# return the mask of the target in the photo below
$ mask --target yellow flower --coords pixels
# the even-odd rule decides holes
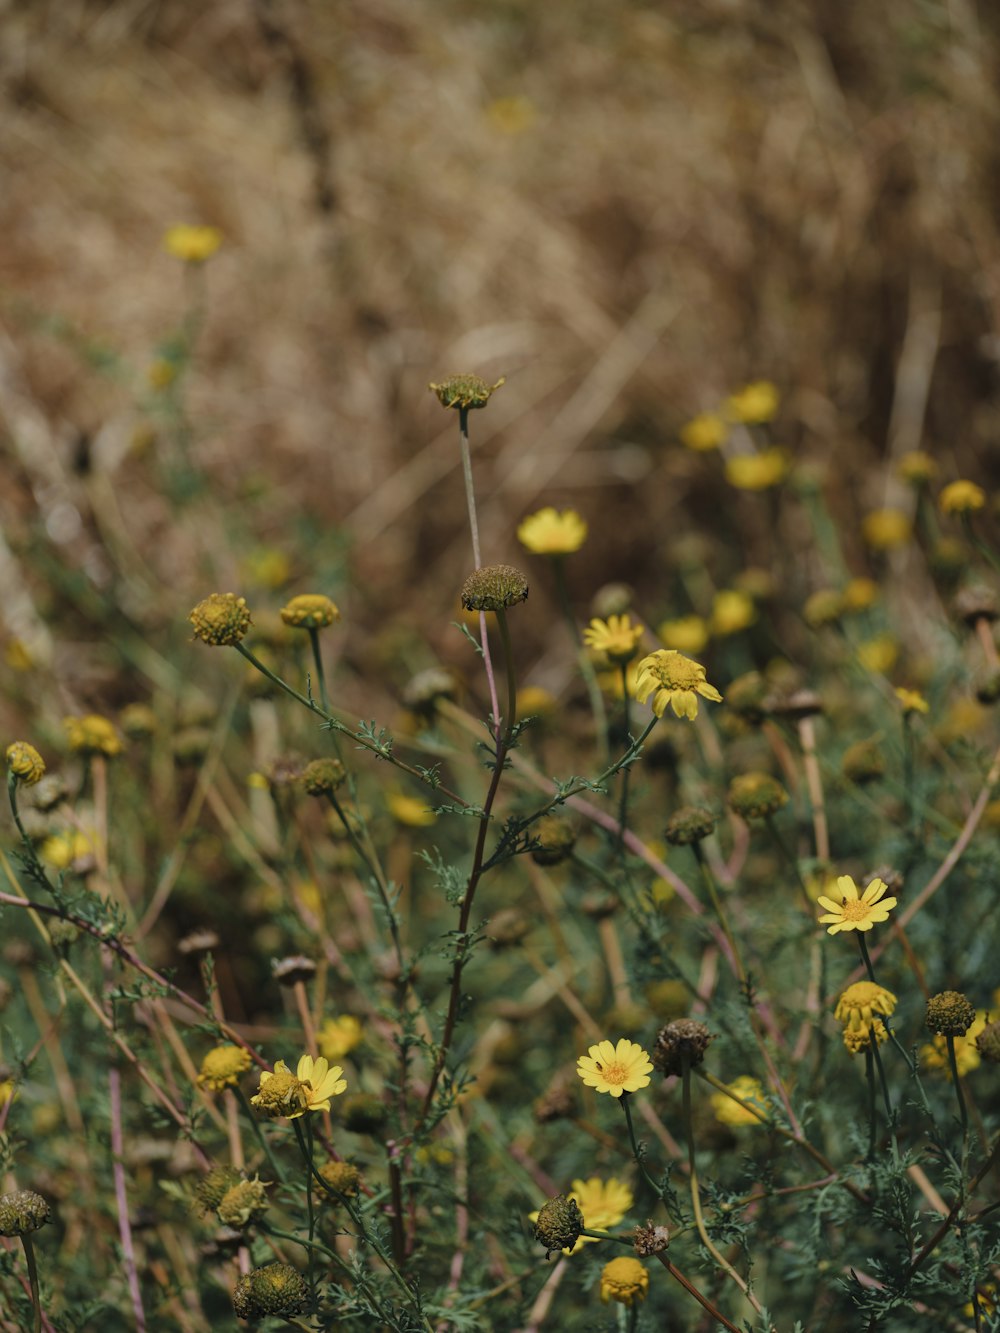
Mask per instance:
[[[726,414],[729,419],[747,424],[765,423],[773,419],[777,413],[780,401],[778,390],[773,383],[765,380],[759,380],[748,384],[728,398],[725,405]]]
[[[249,1052],[243,1048],[232,1044],[223,1044],[209,1051],[203,1059],[197,1082],[199,1086],[214,1091],[220,1091],[226,1087],[236,1085],[240,1075],[251,1067],[252,1059]]]
[[[587,1056],[579,1057],[577,1063],[577,1073],[586,1085],[616,1098],[648,1086],[653,1066],[644,1048],[623,1037],[614,1045],[606,1039],[590,1047]]]
[[[4,660],[11,669],[21,673],[29,671],[34,667],[34,660],[27,646],[22,639],[12,638],[6,641],[4,652]]]
[[[583,1218],[583,1225],[590,1229],[606,1231],[620,1223],[633,1205],[633,1193],[627,1184],[614,1177],[604,1181],[597,1177],[592,1177],[586,1180],[577,1179],[572,1182],[572,1188],[566,1198],[577,1205]],[[565,1255],[572,1255],[581,1250],[585,1244],[597,1242],[599,1238],[579,1236],[573,1245],[562,1250]],[[529,1219],[533,1222],[537,1221],[540,1209],[529,1214]]]
[[[462,411],[485,408],[492,394],[506,382],[504,376],[491,386],[482,378],[473,374],[459,374],[448,377],[440,383],[430,383],[428,387],[435,392],[442,406]]]
[[[729,432],[726,422],[717,413],[701,413],[689,421],[681,428],[680,435],[681,442],[689,449],[696,452],[708,452],[718,448],[725,442]]]
[[[250,553],[241,564],[248,579],[259,586],[275,589],[283,586],[289,579],[292,569],[291,560],[287,553],[277,547],[262,547]]]
[[[535,123],[537,113],[534,104],[525,96],[509,96],[494,100],[486,109],[487,118],[499,132],[513,136],[522,133]]]
[[[814,629],[836,623],[845,609],[843,593],[833,588],[824,588],[811,593],[803,606],[803,616],[809,626]]]
[[[552,507],[547,507],[525,518],[517,528],[517,538],[531,553],[547,555],[563,555],[577,551],[587,538],[588,525],[574,509],[558,512]]]
[[[666,648],[688,653],[700,653],[708,643],[709,633],[708,625],[702,617],[694,614],[665,621],[658,627],[657,634]]]
[[[584,630],[582,635],[584,644],[596,652],[604,653],[610,661],[619,664],[627,663],[635,656],[644,632],[643,625],[632,625],[629,615],[610,615],[606,621],[595,618],[591,620],[589,627]]]
[[[389,792],[386,797],[386,802],[391,815],[402,825],[413,828],[427,827],[435,823],[437,817],[432,809],[424,802],[416,798],[397,792]]]
[[[341,618],[339,609],[329,597],[321,594],[302,594],[292,598],[280,611],[281,620],[288,626],[309,629],[319,629],[332,624]]]
[[[201,226],[186,224],[177,224],[170,227],[164,237],[164,247],[171,255],[189,263],[202,263],[212,256],[222,244],[222,232],[213,226]]]
[[[8,746],[6,752],[6,761],[10,773],[25,786],[35,785],[44,776],[46,769],[44,761],[36,748],[24,741],[16,741]]]
[[[899,648],[897,643],[891,635],[884,634],[860,643],[857,648],[858,660],[865,669],[874,673],[885,674],[891,670],[898,658]]]
[[[714,703],[722,700],[721,694],[707,682],[704,667],[674,650],[660,648],[642,659],[637,666],[637,678],[633,689],[634,697],[643,704],[650,694],[654,694],[652,706],[656,717],[662,717],[668,703],[676,716],[694,719],[698,711],[698,695]]]
[[[926,452],[919,450],[914,450],[903,455],[899,460],[897,466],[898,476],[916,487],[928,483],[937,473],[938,469],[936,461]]]
[[[872,1024],[876,1015],[887,1017],[894,1012],[897,1002],[896,996],[876,983],[865,980],[847,986],[838,999],[834,1014],[835,1018],[853,1031],[857,1031]]]
[[[273,1073],[262,1071],[260,1078],[259,1092],[249,1101],[271,1117],[297,1118],[307,1112],[330,1110],[330,1099],[344,1092],[347,1085],[339,1065],[330,1067],[326,1058],[303,1055],[299,1059],[295,1076],[283,1061],[277,1061]]]
[[[944,487],[939,496],[939,506],[943,514],[961,514],[981,510],[986,504],[986,495],[983,489],[973,482],[966,480],[957,480]]]
[[[928,714],[930,706],[925,697],[918,691],[898,686],[895,691],[896,696],[905,714],[916,713]]]
[[[862,519],[862,535],[865,542],[874,550],[889,550],[902,546],[909,541],[912,530],[912,521],[908,514],[900,510],[892,508],[882,508],[869,513]]]
[[[758,1079],[750,1076],[739,1076],[728,1085],[731,1092],[741,1100],[759,1108],[760,1115],[735,1101],[729,1096],[719,1091],[712,1093],[709,1099],[716,1117],[721,1123],[731,1126],[738,1126],[764,1123],[768,1117],[768,1110],[764,1090]]]
[[[776,485],[787,475],[788,461],[783,449],[773,447],[757,453],[747,453],[734,455],[726,460],[725,467],[726,480],[737,489],[752,491],[760,491]]]
[[[978,1010],[974,1021],[964,1036],[953,1036],[956,1060],[959,1076],[963,1077],[981,1064],[981,1055],[975,1041],[987,1025],[989,1016],[986,1010]],[[920,1060],[927,1068],[946,1072],[950,1076],[950,1065],[947,1052],[947,1038],[942,1035],[935,1035],[932,1043],[920,1047]]]
[[[94,714],[90,714],[82,717],[65,717],[64,723],[70,748],[74,752],[90,755],[101,755],[112,757],[122,752],[123,744],[114,726],[107,718]]]
[[[526,685],[517,691],[516,702],[517,717],[521,719],[531,716],[546,717],[554,711],[557,705],[557,700],[551,692],[543,687],[532,685]]]
[[[176,362],[164,357],[158,357],[147,369],[147,381],[152,389],[159,391],[167,388],[176,380],[178,373],[178,366]]]
[[[845,609],[852,611],[859,611],[867,609],[875,603],[878,597],[878,586],[873,579],[860,577],[849,581],[843,591],[843,598]]]
[[[600,1295],[603,1303],[613,1300],[627,1307],[644,1300],[648,1292],[649,1284],[649,1273],[638,1260],[629,1256],[621,1256],[610,1261],[602,1270],[600,1286]]]
[[[888,1032],[882,1019],[876,1017],[869,1023],[863,1023],[858,1027],[845,1026],[842,1034],[845,1047],[853,1056],[872,1048],[873,1042],[876,1047],[883,1044],[888,1038]]]
[[[356,1017],[349,1015],[326,1018],[318,1034],[318,1043],[321,1054],[329,1061],[340,1060],[362,1042],[364,1034],[362,1024]]]
[[[853,930],[868,931],[877,923],[887,921],[890,910],[898,903],[896,896],[884,897],[888,887],[882,879],[873,878],[860,896],[852,876],[843,875],[837,878],[837,890],[841,898],[840,902],[822,895],[817,900],[826,911],[819,919],[819,924],[827,924],[829,934]]]
[[[188,618],[193,627],[195,638],[211,646],[231,646],[241,641],[252,623],[251,616],[245,598],[231,593],[213,593],[196,605],[190,613]]]
[[[752,599],[747,593],[733,589],[719,590],[714,596],[711,622],[713,632],[718,635],[725,636],[737,633],[751,625],[756,617],[756,610]]]
[[[50,835],[39,848],[39,855],[42,860],[58,870],[63,870],[94,855],[95,849],[93,842],[81,831]]]
[[[17,1084],[13,1079],[10,1078],[0,1081],[0,1109],[4,1108],[10,1102],[14,1099],[17,1091]]]

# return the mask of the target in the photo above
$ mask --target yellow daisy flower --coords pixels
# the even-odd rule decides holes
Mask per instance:
[[[756,609],[752,598],[745,592],[734,589],[723,589],[714,594],[711,622],[712,630],[716,635],[725,636],[737,633],[750,626],[756,618]]]
[[[199,1086],[214,1091],[219,1091],[238,1082],[239,1076],[251,1067],[252,1059],[248,1051],[241,1047],[231,1044],[224,1044],[210,1050],[203,1059],[197,1082]]]
[[[749,424],[756,424],[768,422],[776,416],[780,402],[780,396],[776,387],[771,381],[759,380],[748,384],[728,398],[725,406],[726,416],[731,420]]]
[[[610,1261],[602,1270],[600,1285],[600,1294],[602,1302],[606,1303],[611,1300],[630,1308],[636,1302],[642,1302],[647,1296],[649,1285],[649,1273],[638,1260],[629,1256],[620,1256]]]
[[[305,1054],[300,1057],[294,1076],[283,1061],[276,1061],[273,1073],[266,1071],[261,1073],[258,1093],[249,1100],[271,1118],[296,1118],[308,1112],[329,1111],[331,1098],[344,1092],[347,1085],[340,1066],[330,1066],[325,1057],[315,1058]]]
[[[212,256],[222,244],[222,232],[213,226],[201,226],[186,224],[177,224],[170,227],[165,234],[163,240],[164,248],[173,256],[189,263],[202,263]]]
[[[727,1085],[733,1094],[742,1101],[759,1108],[760,1115],[735,1101],[729,1096],[719,1091],[712,1093],[709,1099],[716,1117],[722,1123],[729,1126],[758,1125],[764,1123],[768,1117],[768,1110],[764,1090],[759,1080],[750,1076],[739,1076]]]
[[[9,771],[25,786],[31,786],[37,784],[46,772],[46,765],[37,749],[28,742],[15,741],[6,748],[6,760]]]
[[[898,904],[895,896],[885,897],[888,887],[883,880],[874,877],[860,896],[852,876],[844,875],[837,878],[837,889],[842,898],[840,902],[822,895],[818,897],[818,902],[826,911],[819,919],[819,924],[827,924],[829,934],[853,930],[868,931],[877,923],[886,921],[892,908]]]
[[[336,1017],[329,1017],[325,1019],[317,1035],[320,1052],[329,1061],[340,1060],[361,1043],[364,1037],[363,1027],[359,1019],[351,1015],[343,1015]]]
[[[925,697],[918,691],[902,687],[897,687],[894,694],[901,705],[904,713],[915,713],[928,714],[930,706]]]
[[[909,541],[912,531],[912,521],[908,514],[900,510],[892,508],[883,508],[868,513],[862,520],[862,536],[867,545],[874,550],[889,550],[902,546]]]
[[[82,717],[71,716],[63,718],[70,749],[75,752],[87,755],[100,755],[112,757],[122,752],[123,744],[114,726],[108,719],[96,714],[89,714]]]
[[[896,996],[884,988],[870,981],[864,980],[849,985],[839,997],[834,1013],[835,1019],[854,1031],[872,1024],[876,1015],[889,1016],[893,1013],[897,1002]]]
[[[698,653],[703,650],[709,640],[709,628],[705,620],[696,614],[663,621],[657,629],[657,634],[666,648],[686,653]]]
[[[728,437],[729,429],[722,417],[715,413],[701,413],[685,424],[680,431],[680,438],[685,447],[695,452],[709,452],[720,447]]]
[[[595,618],[591,620],[589,627],[584,630],[582,635],[584,644],[596,652],[604,653],[610,661],[619,664],[627,663],[634,657],[644,633],[644,626],[632,624],[629,615],[610,615],[606,621]]]
[[[587,537],[588,525],[574,509],[558,512],[552,507],[547,507],[525,518],[517,528],[517,536],[522,545],[532,553],[546,555],[563,555],[575,552],[582,546]]]
[[[599,1093],[606,1093],[616,1098],[648,1086],[653,1066],[644,1048],[623,1037],[614,1045],[606,1039],[590,1047],[587,1056],[578,1057],[577,1072],[586,1086],[595,1088]]]
[[[981,510],[986,505],[986,495],[983,489],[969,480],[957,480],[944,487],[939,496],[939,506],[943,514],[960,514]]]
[[[761,491],[776,485],[783,480],[788,471],[788,460],[783,449],[773,447],[757,453],[747,453],[734,455],[726,460],[725,469],[726,480],[735,488],[748,491]]]
[[[974,1021],[965,1034],[953,1037],[958,1075],[962,1077],[978,1068],[981,1063],[981,1056],[976,1040],[988,1024],[988,1013],[984,1010],[978,1010]],[[947,1039],[942,1035],[935,1035],[932,1043],[922,1046],[919,1053],[921,1062],[928,1069],[945,1072],[950,1079],[950,1066],[947,1050]]]
[[[633,690],[634,697],[642,704],[653,693],[653,711],[657,717],[662,717],[667,706],[671,707],[676,716],[693,720],[698,714],[698,695],[710,701],[721,702],[722,696],[706,679],[705,668],[693,660],[672,649],[659,649],[648,655],[637,664],[637,677]]]

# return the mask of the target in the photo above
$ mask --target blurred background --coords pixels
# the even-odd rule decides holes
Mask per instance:
[[[0,154],[0,491],[4,726],[10,732],[45,669],[61,710],[118,706],[136,695],[118,679],[122,655],[155,686],[191,657],[184,615],[209,590],[244,592],[256,609],[303,590],[333,594],[353,625],[348,655],[402,679],[435,654],[468,654],[449,624],[470,559],[454,412],[444,413],[426,384],[460,370],[507,382],[471,424],[486,560],[522,562],[516,523],[543,503],[578,509],[591,527],[570,581],[581,617],[601,583],[628,581],[649,624],[696,609],[677,597],[678,550],[722,587],[750,567],[766,571],[797,604],[830,578],[803,549],[811,526],[783,494],[820,488],[855,575],[870,573],[858,529],[864,512],[911,501],[892,460],[918,447],[933,454],[942,475],[996,485],[1000,340],[999,9],[970,0],[889,0],[875,7],[824,0],[674,0],[670,3],[501,0],[347,0],[337,4],[283,0],[3,0]],[[752,494],[725,484],[719,458],[681,445],[683,425],[760,378],[777,385],[781,405],[767,432],[793,465],[786,491]],[[223,244],[206,264],[186,264],[164,250],[163,233],[176,222],[218,227]],[[538,588],[518,631],[542,662],[554,604],[536,561]]]

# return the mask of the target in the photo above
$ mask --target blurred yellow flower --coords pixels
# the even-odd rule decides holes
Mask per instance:
[[[34,660],[26,644],[21,639],[11,638],[6,641],[4,648],[4,660],[11,669],[23,673],[31,670],[34,665]]]
[[[336,1017],[329,1017],[325,1019],[317,1035],[320,1052],[326,1059],[332,1062],[343,1058],[362,1042],[365,1035],[360,1020],[351,1015],[343,1015]]]
[[[813,592],[807,599],[803,608],[803,616],[807,624],[814,629],[833,624],[839,620],[844,610],[844,600],[842,592],[832,588],[824,588]]]
[[[909,515],[901,510],[893,508],[883,508],[868,513],[862,520],[862,536],[867,545],[874,550],[881,551],[894,549],[906,544],[910,539],[912,532],[912,521]]]
[[[902,455],[897,464],[898,475],[912,485],[919,486],[927,483],[937,474],[938,468],[937,463],[930,454],[920,450],[915,450]]]
[[[170,227],[165,234],[163,244],[168,253],[188,263],[202,263],[212,256],[222,244],[222,232],[213,226],[201,226],[186,224],[177,224]]]
[[[385,798],[389,811],[398,823],[408,827],[417,828],[430,826],[435,823],[437,817],[432,809],[424,802],[414,797],[398,792],[389,792]]]
[[[592,619],[589,626],[583,632],[582,638],[585,645],[595,652],[605,654],[610,661],[620,665],[628,662],[635,656],[645,631],[641,624],[633,625],[629,615],[610,615],[607,620]]]
[[[13,1079],[10,1078],[0,1081],[0,1110],[15,1098],[17,1087],[16,1083]]]
[[[301,594],[292,598],[280,611],[281,620],[288,626],[310,630],[323,628],[332,624],[341,618],[341,614],[336,604],[328,597],[322,594]]]
[[[265,588],[276,589],[282,587],[289,579],[291,572],[291,560],[285,551],[275,547],[260,547],[250,553],[241,564],[247,581]]]
[[[944,487],[939,496],[939,506],[943,514],[958,514],[972,512],[984,508],[986,501],[986,495],[983,489],[969,480],[957,480]]]
[[[702,617],[694,614],[662,622],[656,632],[666,648],[686,653],[700,653],[709,640],[709,627]]]
[[[728,437],[729,428],[721,416],[715,413],[701,413],[690,420],[680,429],[680,438],[685,447],[696,452],[708,452],[720,447]]]
[[[849,581],[843,591],[843,598],[845,609],[852,611],[861,611],[869,608],[878,600],[878,584],[872,579],[864,577],[859,577]]]
[[[46,863],[58,870],[66,869],[78,861],[83,861],[95,855],[95,844],[82,832],[75,831],[51,835],[44,840],[39,849],[39,857]]]
[[[252,1058],[246,1049],[232,1044],[223,1044],[207,1052],[203,1059],[197,1082],[199,1086],[214,1091],[220,1091],[229,1086],[236,1086],[240,1076],[252,1066]]]
[[[168,387],[176,380],[178,373],[178,366],[176,362],[165,357],[159,357],[151,363],[147,370],[147,381],[152,389],[160,391]]]
[[[758,491],[770,488],[783,480],[788,471],[788,461],[783,449],[773,447],[757,453],[747,453],[735,455],[727,459],[725,465],[725,475],[728,482],[739,490]]]
[[[546,555],[563,555],[577,551],[587,538],[588,525],[574,509],[558,512],[552,507],[546,507],[524,519],[517,528],[518,540],[532,553]]]
[[[930,705],[925,697],[918,691],[902,687],[896,687],[895,694],[905,713],[917,713],[928,714]]]
[[[750,1076],[739,1076],[727,1085],[736,1097],[759,1109],[760,1115],[743,1106],[724,1093],[717,1091],[711,1094],[709,1099],[716,1117],[721,1123],[731,1126],[758,1125],[767,1121],[769,1114],[764,1090],[759,1080]]]
[[[714,594],[711,622],[712,631],[719,636],[726,636],[737,633],[751,625],[756,618],[756,609],[752,598],[745,592],[734,589],[723,589]]]
[[[515,95],[496,99],[486,108],[486,115],[493,127],[502,133],[509,135],[518,135],[531,127],[537,119],[537,113],[534,105],[527,97]]]
[[[530,716],[545,717],[552,713],[557,705],[557,700],[551,692],[540,686],[526,685],[517,691],[516,702],[518,719]]]
[[[857,656],[860,663],[865,669],[874,673],[887,674],[897,662],[899,651],[899,645],[891,635],[884,634],[860,643],[857,647]]]
[[[108,719],[96,714],[90,714],[80,717],[69,716],[63,719],[70,749],[76,753],[112,757],[121,753],[123,746],[121,739],[114,726]]]
[[[573,1180],[571,1190],[566,1197],[577,1204],[583,1217],[583,1224],[589,1229],[606,1231],[619,1224],[633,1205],[633,1193],[627,1184],[613,1177],[605,1181],[598,1177]],[[563,1250],[563,1254],[570,1255],[577,1253],[588,1243],[597,1243],[598,1237],[579,1236],[574,1245]],[[539,1209],[529,1214],[531,1222],[537,1221]]]
[[[731,420],[749,424],[765,423],[773,419],[777,413],[780,402],[780,398],[777,388],[771,381],[760,380],[749,383],[726,400],[725,408],[726,416]]]

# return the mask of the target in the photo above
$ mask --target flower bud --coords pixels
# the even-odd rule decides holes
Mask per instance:
[[[927,1002],[926,1015],[926,1023],[931,1032],[947,1036],[964,1036],[975,1020],[976,1014],[975,1008],[963,994],[955,991],[945,991],[930,997]]]
[[[462,607],[470,611],[499,611],[525,601],[528,595],[528,585],[526,577],[513,566],[502,564],[483,567],[475,571],[466,579],[461,592]]]
[[[262,1318],[271,1315],[287,1317],[303,1313],[308,1307],[308,1287],[302,1275],[288,1264],[275,1262],[253,1270],[239,1279],[233,1294],[233,1308],[238,1317],[245,1320]]]
[[[534,1236],[545,1248],[547,1258],[550,1253],[575,1246],[584,1225],[583,1215],[576,1201],[561,1194],[551,1199],[543,1205],[534,1224]]]
[[[36,1231],[51,1221],[51,1213],[49,1204],[40,1194],[30,1190],[17,1190],[0,1196],[0,1235],[7,1237],[20,1236]]]
[[[239,597],[232,593],[214,593],[194,606],[188,618],[194,629],[194,637],[211,646],[229,646],[241,642],[252,622],[245,598]]]
[[[768,818],[782,808],[789,799],[786,791],[776,779],[764,772],[752,772],[736,776],[730,784],[727,795],[728,805],[745,820]]]

